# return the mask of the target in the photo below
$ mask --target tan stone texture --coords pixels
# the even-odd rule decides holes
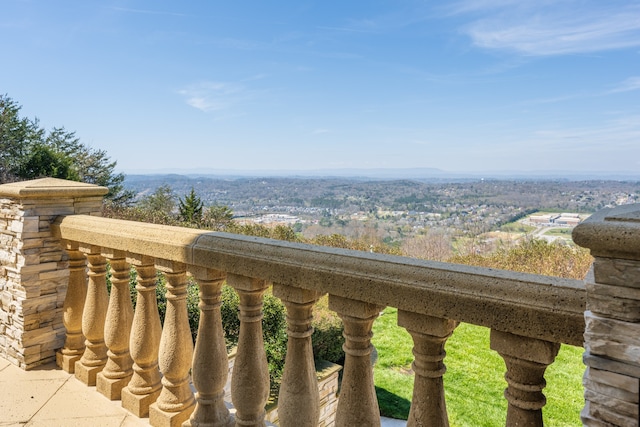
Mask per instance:
[[[585,399],[591,402],[607,408],[608,410],[620,415],[637,419],[639,415],[638,406],[637,402],[630,402],[607,395],[591,389],[585,389]]]
[[[609,209],[604,209],[597,212],[575,228],[572,235],[574,242],[580,246],[589,248],[593,256],[598,257],[628,260],[640,260],[640,219],[638,215],[640,204],[631,204]]]
[[[625,391],[635,396],[629,402],[638,402],[638,394],[640,391],[640,380],[639,378],[590,367],[586,370],[587,378],[595,382],[613,387],[621,391]]]
[[[300,424],[305,425],[317,425],[319,420],[319,396],[311,337],[313,330],[311,323],[313,316],[313,307],[320,295],[315,292],[278,284],[273,284],[273,291],[274,295],[281,298],[286,307],[287,329],[288,339],[284,370],[278,399],[279,413],[279,418],[285,426]]]
[[[444,360],[446,353],[444,349],[447,340],[457,325],[457,321],[432,317],[404,311],[398,311],[398,325],[404,327],[411,335],[414,343],[413,350],[415,358],[411,368],[415,371],[412,402],[407,424],[408,427],[415,427],[425,425],[437,427],[448,427],[449,423],[446,407],[443,376],[446,370]]]
[[[49,362],[55,358],[54,350],[63,346],[65,333],[61,318],[68,274],[65,254],[58,239],[51,234],[50,223],[58,215],[77,214],[80,208],[99,214],[102,197],[108,190],[103,187],[49,178],[30,181],[0,185],[0,327],[6,338],[0,344],[0,354],[10,355],[15,364],[27,369]]]
[[[594,278],[596,283],[616,286],[626,288],[631,288],[640,289],[640,262],[633,260],[609,258],[597,257],[594,261]]]
[[[632,205],[598,212],[574,230],[574,239],[577,243],[590,249],[596,260],[586,280],[586,286],[588,302],[585,314],[585,352],[584,360],[587,367],[583,381],[586,404],[581,416],[585,426],[638,426],[640,417],[638,412],[640,388],[640,205]]]
[[[588,414],[593,418],[605,423],[604,425],[619,427],[638,427],[638,417],[616,412],[614,409],[593,401],[587,400],[588,404]]]
[[[586,348],[592,354],[605,356],[611,359],[622,361],[629,364],[640,366],[640,323],[635,323],[625,322],[614,319],[601,317],[587,311],[585,315],[587,328],[585,332],[585,344]]]

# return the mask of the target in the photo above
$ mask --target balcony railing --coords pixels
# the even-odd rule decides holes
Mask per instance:
[[[79,215],[50,215],[52,237],[63,245],[68,261],[68,286],[62,309],[66,338],[57,356],[60,366],[114,401],[120,399],[125,408],[140,417],[149,416],[150,425],[263,426],[269,390],[269,375],[262,337],[262,298],[269,285],[286,306],[288,345],[278,404],[279,423],[283,426],[318,426],[318,390],[311,342],[313,305],[327,293],[330,307],[344,323],[345,361],[335,426],[372,426],[381,424],[370,362],[372,326],[384,306],[398,308],[398,324],[409,332],[414,342],[414,387],[408,426],[448,426],[443,380],[446,341],[460,321],[491,328],[491,347],[506,360],[507,426],[542,426],[544,374],[563,343],[586,347],[586,405],[581,417],[585,425],[638,425],[638,348],[640,257],[637,214],[623,212],[617,217],[597,217],[576,232],[576,241],[591,244],[596,258],[595,275],[587,286],[580,281],[278,241],[267,239]],[[232,404],[236,411],[232,418],[223,400],[228,367],[220,310],[220,293],[224,281],[240,295],[240,333],[231,384]],[[191,338],[186,304],[187,276],[192,275],[199,284],[201,316],[195,348]],[[162,328],[155,300],[156,270],[162,271],[167,278],[167,305]],[[130,268],[137,270],[137,301],[134,312],[129,293]],[[111,293],[106,286],[107,262],[111,267]],[[29,199],[29,191],[16,194],[12,189],[7,196]],[[623,232],[627,238],[622,246],[613,237]],[[603,237],[601,224],[616,226]]]

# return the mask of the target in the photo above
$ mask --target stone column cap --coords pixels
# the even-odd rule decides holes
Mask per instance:
[[[574,242],[580,246],[589,248],[594,256],[640,260],[640,204],[630,204],[602,210],[595,213],[581,224],[575,227],[572,236]]]
[[[35,198],[58,198],[81,197],[104,196],[110,190],[106,187],[68,180],[47,177],[28,181],[17,182],[0,185],[0,197],[5,197],[26,199]]]

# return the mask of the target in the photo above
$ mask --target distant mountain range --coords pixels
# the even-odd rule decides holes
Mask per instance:
[[[483,171],[459,172],[447,171],[435,168],[381,168],[359,169],[354,168],[302,170],[238,170],[203,168],[193,169],[164,169],[125,171],[126,175],[180,175],[190,177],[207,177],[226,178],[230,179],[248,177],[283,177],[316,178],[339,177],[358,179],[414,179],[432,181],[495,179],[506,180],[514,179],[537,180],[633,180],[640,180],[640,171],[563,171],[559,170],[549,171],[540,170],[526,171]]]

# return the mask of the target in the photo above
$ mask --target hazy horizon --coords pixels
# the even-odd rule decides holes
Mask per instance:
[[[353,168],[297,170],[259,169],[249,170],[227,169],[196,168],[190,169],[167,168],[165,169],[137,169],[121,172],[131,176],[163,176],[174,175],[190,177],[210,177],[214,178],[223,177],[245,178],[270,177],[303,178],[354,178],[389,179],[433,179],[437,180],[458,179],[499,179],[503,180],[518,179],[545,180],[550,179],[585,180],[621,180],[640,181],[640,171],[582,171],[540,170],[518,171],[511,170],[495,171],[450,171],[433,168]]]

